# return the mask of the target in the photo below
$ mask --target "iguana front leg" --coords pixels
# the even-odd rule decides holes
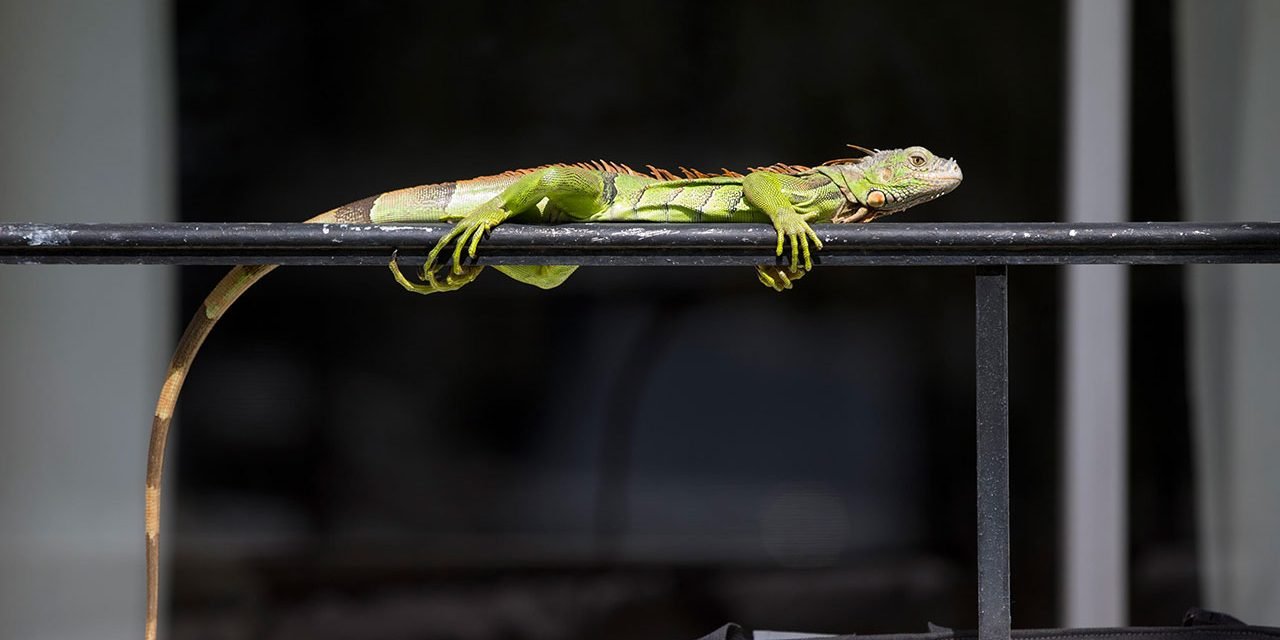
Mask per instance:
[[[574,218],[584,218],[604,208],[608,204],[603,201],[604,185],[598,172],[574,167],[555,166],[530,173],[506,188],[502,193],[470,212],[441,239],[429,254],[424,267],[424,279],[430,279],[441,253],[450,242],[455,243],[452,255],[452,274],[460,275],[464,274],[463,253],[475,259],[480,239],[495,227],[517,215],[531,216],[540,222],[542,215],[537,206],[544,198]]]
[[[790,242],[790,271],[794,273],[812,269],[812,263],[809,242],[812,241],[816,249],[822,249],[822,243],[807,222],[816,217],[816,213],[802,215],[796,212],[790,199],[782,190],[783,176],[770,172],[753,172],[745,177],[742,182],[743,194],[748,204],[762,211],[769,217],[777,232],[776,256],[782,256],[786,239]],[[803,264],[799,261],[803,255]]]

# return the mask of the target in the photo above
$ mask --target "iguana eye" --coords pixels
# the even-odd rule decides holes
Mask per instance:
[[[922,155],[918,153],[914,153],[909,156],[909,160],[911,164],[915,167],[923,167],[926,162],[926,158]]]

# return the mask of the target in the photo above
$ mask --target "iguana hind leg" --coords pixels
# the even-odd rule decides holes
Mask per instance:
[[[463,253],[472,258],[476,256],[480,239],[496,226],[518,215],[529,217],[534,221],[543,221],[538,204],[545,198],[559,210],[574,218],[585,218],[607,207],[608,203],[604,201],[604,183],[600,172],[570,166],[553,166],[528,174],[506,188],[502,193],[471,211],[444,236],[431,251],[424,266],[424,274],[432,273],[442,252],[450,243],[454,243],[451,272],[460,276],[463,271]]]
[[[395,252],[388,264],[395,280],[409,291],[425,295],[440,292],[452,291],[458,289],[474,280],[483,269],[484,265],[466,265],[461,274],[456,274],[451,271],[447,272],[443,280],[439,280],[435,271],[423,271],[420,276],[424,282],[416,283],[409,280],[400,270]]]

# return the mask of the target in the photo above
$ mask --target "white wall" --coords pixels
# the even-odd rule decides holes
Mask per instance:
[[[1207,606],[1230,612],[1253,624],[1280,625],[1280,430],[1280,266],[1218,265],[1189,268],[1191,290],[1194,428],[1203,584]],[[1184,200],[1191,219],[1201,221],[1239,221],[1280,220],[1280,87],[1280,3],[1273,0],[1183,0],[1178,6],[1176,33],[1180,45],[1177,83],[1180,88]]]
[[[171,272],[161,267],[0,266],[0,638],[67,640],[141,637],[144,610],[142,496],[147,427],[171,337]],[[0,221],[146,221],[170,218],[172,187],[167,5],[158,0],[7,0],[0,3]]]
[[[1124,625],[1127,617],[1127,447],[1128,267],[1121,265],[1072,265],[1064,268],[1063,419],[1063,505],[1062,624],[1071,627]],[[1068,49],[1065,208],[1069,222],[1120,222],[1128,220],[1130,3],[1126,0],[1072,0],[1067,3]]]

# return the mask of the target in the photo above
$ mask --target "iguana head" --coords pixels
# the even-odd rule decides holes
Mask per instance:
[[[866,222],[937,198],[956,188],[962,180],[963,174],[954,159],[938,157],[924,147],[914,146],[903,149],[877,150],[862,158],[837,162],[821,168],[838,184],[849,202],[847,209],[833,218],[831,222]]]

